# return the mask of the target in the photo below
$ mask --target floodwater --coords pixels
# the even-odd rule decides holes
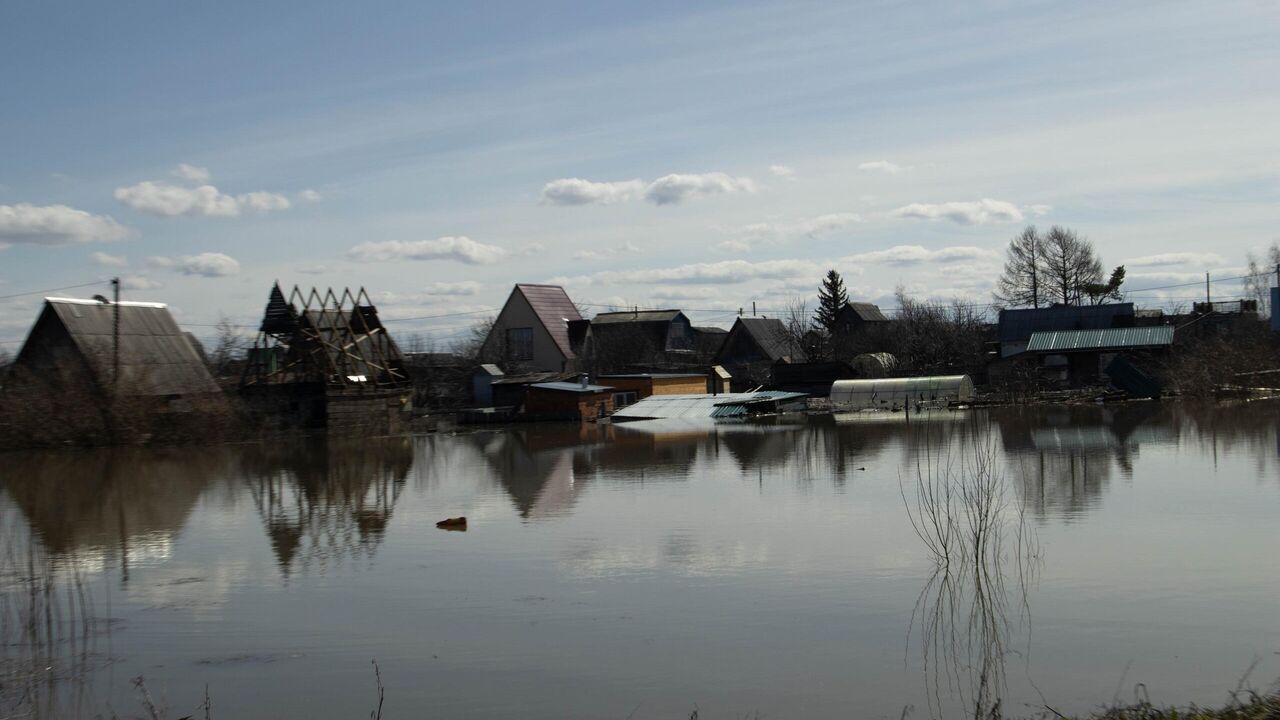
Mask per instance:
[[[1152,403],[942,413],[797,417],[728,425],[657,422],[612,426],[548,426],[370,441],[0,456],[0,527],[5,545],[0,716],[75,717],[146,715],[142,687],[170,717],[201,716],[207,687],[215,718],[359,718],[378,707],[376,659],[385,691],[384,717],[619,718],[854,717],[954,717],[999,705],[1006,714],[1086,711],[1143,690],[1160,703],[1220,703],[1252,667],[1252,682],[1266,687],[1280,674],[1280,406],[1272,402],[1210,405]],[[436,529],[437,520],[466,515],[465,533]]]

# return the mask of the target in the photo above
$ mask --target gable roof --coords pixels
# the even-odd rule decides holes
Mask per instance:
[[[730,334],[739,329],[748,335],[761,351],[772,363],[784,358],[789,358],[794,361],[803,361],[804,354],[801,348],[793,346],[788,338],[785,325],[779,318],[738,317]],[[730,347],[727,338],[723,347]]]
[[[92,300],[46,297],[46,312],[57,318],[100,382],[110,382],[114,352],[114,332],[115,310],[119,309],[119,358],[121,382],[129,384],[138,395],[185,395],[221,392],[187,333],[180,330],[165,304],[121,301],[117,306]]]
[[[617,312],[599,313],[592,320],[592,324],[603,324],[657,322],[670,322],[683,313],[677,309],[667,309],[665,310],[623,311]]]
[[[998,337],[1000,342],[1015,342],[1029,339],[1033,332],[1104,329],[1114,327],[1134,315],[1134,306],[1131,302],[1088,306],[1057,306],[1035,309],[1004,309],[999,312]]]
[[[576,357],[571,347],[567,321],[582,320],[581,316],[574,304],[561,286],[552,285],[520,283],[515,286],[528,303],[561,352],[568,358]]]
[[[848,301],[842,310],[848,312],[852,313],[865,322],[888,322],[889,320],[877,305],[871,303]]]

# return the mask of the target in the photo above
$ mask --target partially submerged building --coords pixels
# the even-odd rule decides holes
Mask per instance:
[[[923,406],[943,406],[971,401],[974,396],[974,384],[968,375],[948,376],[839,380],[833,384],[829,398],[832,408],[840,410],[856,410],[879,409],[891,410],[912,409]]]
[[[402,353],[387,331],[363,288],[354,293],[345,289],[340,294],[328,289],[323,295],[315,289],[304,295],[296,286],[287,301],[278,285],[272,287],[257,340],[249,351],[240,391],[253,411],[286,427],[334,432],[355,431],[378,433],[399,432],[408,409],[412,383]]]
[[[714,390],[707,374],[697,373],[634,373],[627,374],[599,375],[596,380],[615,388],[615,405],[620,408],[652,395],[676,395],[705,393]]]
[[[1039,376],[1076,388],[1093,385],[1110,378],[1112,363],[1121,355],[1130,358],[1116,367],[1116,373],[1126,373],[1123,382],[1133,373],[1135,360],[1138,365],[1144,365],[1143,359],[1163,355],[1173,345],[1175,329],[1172,325],[1093,330],[1045,331],[1032,333],[1024,353],[1026,361],[1035,363]],[[1149,395],[1150,391],[1143,391],[1135,394]]]
[[[581,315],[562,287],[554,285],[521,283],[515,285],[505,304],[493,323],[481,349],[481,356],[486,362],[498,365],[506,372],[568,372],[576,369],[578,358],[570,339],[570,324],[582,321]]]
[[[56,392],[114,394],[177,401],[184,398],[219,395],[220,389],[208,370],[197,340],[180,329],[164,303],[92,300],[49,297],[15,360],[14,370]]]
[[[583,375],[578,382],[550,382],[530,384],[527,388],[524,401],[524,413],[531,418],[551,420],[566,420],[593,421],[608,415],[614,410],[614,388],[606,385],[597,385],[589,382],[587,376]]]
[[[1020,353],[1027,349],[1027,344],[1034,332],[1088,330],[1131,327],[1135,325],[1135,312],[1133,303],[1116,303],[1103,305],[1069,306],[1064,305],[1045,308],[1021,309],[1000,309],[997,331],[1001,358],[1006,358]]]

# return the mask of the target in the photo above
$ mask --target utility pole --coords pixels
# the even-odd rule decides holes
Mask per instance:
[[[1210,281],[1210,273],[1206,271],[1206,304],[1211,304]]]
[[[756,310],[756,301],[752,301],[752,316],[755,317],[757,313]]]
[[[113,372],[112,376],[113,388],[113,395],[118,393],[119,379],[120,372],[119,351],[120,316],[119,312],[120,292],[120,277],[115,277],[110,281],[113,288]]]

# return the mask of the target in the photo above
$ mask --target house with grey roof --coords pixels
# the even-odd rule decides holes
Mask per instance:
[[[770,383],[774,364],[805,362],[806,356],[803,349],[779,318],[739,317],[735,321],[714,360],[716,364],[724,366],[733,377],[733,388],[735,392]]]
[[[14,370],[53,388],[70,392],[97,391],[137,397],[172,398],[220,393],[220,389],[207,368],[202,352],[194,338],[180,329],[164,303],[109,301],[48,297],[14,363]]]
[[[700,339],[706,334],[696,331],[687,316],[679,309],[637,310],[599,313],[590,321],[583,347],[590,367],[597,373],[614,373],[666,369],[683,369],[705,364],[709,357],[698,352],[706,344]]]
[[[583,319],[563,288],[555,285],[522,283],[515,285],[502,309],[494,321],[481,350],[482,358],[507,370],[554,372],[566,372],[576,368],[578,357],[570,340],[570,324]]]

